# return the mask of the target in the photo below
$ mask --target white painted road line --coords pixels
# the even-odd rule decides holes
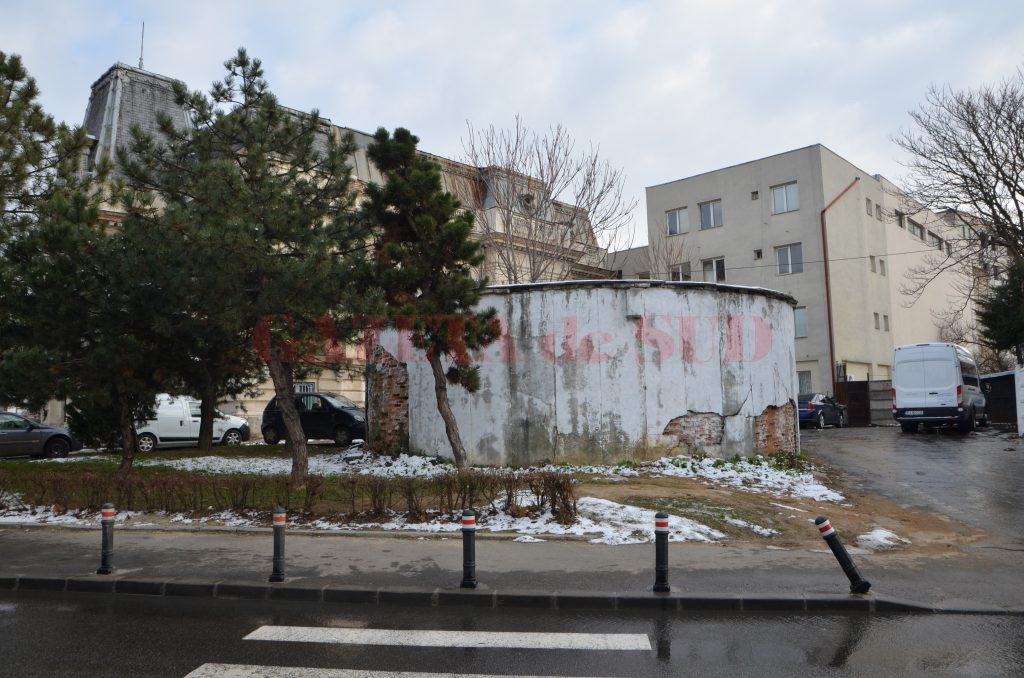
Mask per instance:
[[[645,634],[539,633],[533,632],[398,630],[353,628],[329,628],[286,626],[263,626],[246,636],[244,640],[254,640],[394,646],[501,648],[578,650],[652,650],[649,639]]]
[[[205,664],[188,674],[185,678],[558,678],[553,676],[510,676],[474,674],[428,673],[374,671],[343,669],[328,669],[250,665],[221,664],[211,663]]]

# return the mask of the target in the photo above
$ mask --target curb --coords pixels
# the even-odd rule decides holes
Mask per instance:
[[[519,608],[569,610],[708,612],[712,611],[813,613],[936,614],[1024,616],[1024,608],[1005,608],[981,605],[935,605],[891,597],[869,595],[808,593],[796,595],[759,595],[637,592],[633,593],[574,591],[481,590],[401,587],[343,587],[220,580],[212,583],[187,579],[160,581],[97,576],[54,578],[30,576],[0,577],[0,591],[33,591],[98,593],[177,597],[296,601],[319,603],[398,604],[423,607],[467,606],[485,608]]]

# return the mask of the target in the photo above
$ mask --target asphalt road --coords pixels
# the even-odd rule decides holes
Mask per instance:
[[[1024,547],[1024,439],[989,428],[965,436],[952,431],[912,434],[905,434],[895,427],[802,430],[801,445],[808,453],[842,472],[848,485],[862,490],[879,493],[909,506],[924,508],[987,530],[992,534],[992,543]]]
[[[250,601],[163,599],[21,592],[0,595],[0,674],[14,676],[224,676],[225,664],[261,667],[238,675],[334,678],[364,675],[377,671],[454,675],[610,676],[941,675],[1015,675],[1024,659],[1024,617],[927,615],[916,616],[700,615],[567,613],[548,610],[409,609],[351,606],[310,606]],[[355,635],[361,640],[355,644],[247,639],[248,634],[280,635],[282,626],[303,628],[284,632],[300,635]],[[584,645],[625,638],[642,649],[537,649],[537,643],[565,641],[565,633],[586,634],[569,638]],[[418,647],[425,631],[457,632],[440,646]],[[380,646],[366,641],[382,629],[394,630]],[[301,667],[304,671],[290,673],[276,667]],[[520,644],[522,631],[536,635]],[[463,638],[480,646],[465,648]],[[314,673],[307,669],[338,671]]]

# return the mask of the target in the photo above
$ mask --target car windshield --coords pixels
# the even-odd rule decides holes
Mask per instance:
[[[337,408],[358,408],[357,404],[345,397],[331,394],[320,394],[324,399],[333,406]]]

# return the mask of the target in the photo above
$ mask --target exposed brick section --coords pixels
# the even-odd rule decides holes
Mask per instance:
[[[797,453],[796,409],[794,403],[790,402],[782,406],[769,406],[759,415],[754,418],[755,453],[764,455],[787,454]]]
[[[409,446],[409,377],[406,365],[397,361],[392,355],[378,345],[373,354],[373,359],[367,369],[367,400],[366,404],[368,435],[368,443],[374,451],[390,451],[407,450]]]
[[[694,412],[672,419],[664,429],[663,435],[675,439],[679,444],[688,450],[706,452],[708,447],[721,445],[723,436],[723,419],[719,414],[704,412]]]

